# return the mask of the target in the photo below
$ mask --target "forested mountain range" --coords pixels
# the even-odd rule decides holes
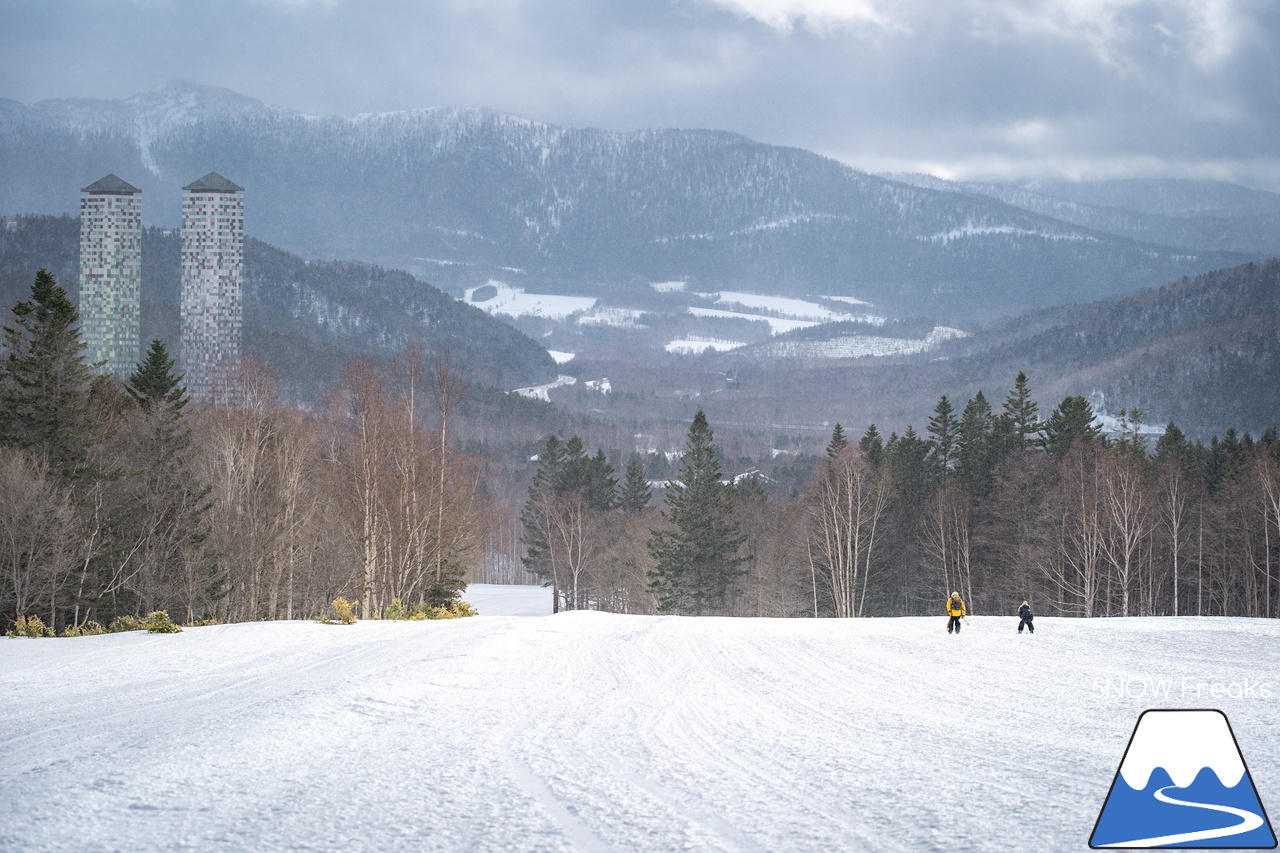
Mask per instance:
[[[841,323],[779,336],[768,347],[746,347],[708,361],[707,368],[730,378],[720,383],[727,394],[708,403],[708,411],[722,416],[758,409],[777,421],[798,424],[840,421],[854,429],[876,421],[888,432],[913,422],[919,431],[926,413],[942,393],[962,402],[981,389],[992,399],[999,399],[1020,369],[1030,377],[1036,398],[1049,407],[1069,394],[1091,397],[1099,411],[1115,415],[1120,408],[1139,409],[1145,422],[1160,427],[1173,420],[1188,434],[1206,439],[1233,427],[1257,434],[1280,421],[1280,277],[1280,259],[1219,270],[1121,298],[1028,313],[990,326],[969,337],[950,340],[927,352],[880,359],[777,359],[767,354],[794,337],[816,346],[822,334],[842,335]]]
[[[0,100],[0,215],[74,212],[80,188],[112,171],[142,189],[145,221],[170,228],[177,224],[181,186],[213,168],[246,188],[246,227],[260,238],[306,257],[362,260],[410,270],[453,292],[495,278],[533,290],[606,296],[657,281],[686,280],[690,291],[738,290],[769,294],[858,297],[893,317],[938,313],[947,320],[984,319],[1067,302],[1110,297],[1258,257],[1256,240],[1223,241],[1204,249],[1146,241],[1015,206],[986,193],[929,187],[867,174],[811,152],[757,143],[736,134],[697,130],[657,130],[626,133],[561,128],[480,109],[439,108],[352,117],[315,117],[270,107],[227,90],[177,85],[121,101],[58,100],[28,105]]]
[[[1222,251],[1268,256],[1280,256],[1280,195],[1222,182],[1164,179],[1026,183],[948,182],[929,175],[888,175],[894,179],[924,187],[957,193],[984,195],[1030,211],[1087,228],[1146,242],[1198,251]]]
[[[359,355],[381,360],[416,339],[430,351],[447,347],[466,368],[473,381],[504,388],[544,381],[554,374],[554,365],[547,352],[518,331],[404,272],[351,261],[308,261],[261,241],[247,237],[245,248],[244,291],[244,346],[265,355],[280,371],[289,392],[306,398],[336,377],[344,364]],[[62,216],[25,216],[0,220],[0,295],[5,315],[17,299],[26,299],[37,269],[48,268],[78,302],[80,224],[77,218]],[[178,352],[181,236],[175,231],[148,226],[143,233],[141,334],[143,343],[158,336]]]
[[[1163,425],[1171,420],[1196,436],[1220,433],[1233,426],[1257,433],[1280,421],[1280,259],[1206,273],[1120,299],[1050,310],[998,325],[972,339],[949,343],[951,350],[970,353],[956,362],[955,369],[981,375],[1004,365],[1020,364],[1040,375],[1050,399],[1069,393],[1091,394],[1111,407],[1139,407],[1148,423]]]

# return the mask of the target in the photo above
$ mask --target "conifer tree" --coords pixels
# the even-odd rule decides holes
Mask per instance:
[[[644,471],[643,461],[639,453],[633,452],[628,460],[625,472],[625,477],[619,498],[619,505],[625,512],[636,514],[642,512],[647,508],[651,498],[651,490]]]
[[[1042,427],[1042,444],[1046,451],[1057,459],[1061,459],[1076,442],[1082,442],[1090,445],[1102,443],[1102,432],[1100,427],[1094,424],[1095,415],[1089,402],[1083,396],[1073,395],[1065,398],[1055,409]]]
[[[161,338],[152,340],[147,354],[127,380],[125,388],[131,397],[144,409],[155,407],[165,407],[177,413],[188,403],[186,387],[181,385],[183,375],[173,373],[175,362]]]
[[[827,457],[833,459],[839,456],[849,444],[842,426],[838,421],[834,427],[831,437],[826,449]]]
[[[930,437],[931,458],[942,474],[949,472],[954,462],[958,425],[956,421],[953,408],[945,393],[940,399],[928,424],[927,431]]]
[[[603,449],[598,449],[596,454],[584,463],[585,470],[583,487],[586,503],[593,511],[602,512],[610,510],[617,506],[617,483],[612,466],[608,463]]]
[[[650,573],[650,592],[656,596],[659,612],[701,616],[724,608],[730,585],[744,572],[739,568],[746,558],[738,555],[739,548],[746,539],[733,519],[732,488],[721,482],[721,472],[713,444],[713,433],[703,412],[698,411],[689,430],[679,480],[670,483],[667,490],[663,518],[671,524],[670,529],[652,531],[648,547],[656,563]]]
[[[990,405],[980,389],[967,404],[962,415],[957,434],[956,465],[956,476],[969,493],[978,496],[986,496],[989,492],[993,473],[998,461],[998,449],[996,445],[995,421]]]
[[[1038,407],[1031,396],[1028,379],[1023,371],[1019,371],[1015,380],[1014,388],[1010,390],[1003,404],[1003,411],[998,423],[1001,433],[1002,452],[1006,453],[1031,447],[1042,426],[1038,418]]]
[[[544,580],[553,581],[547,514],[550,510],[563,474],[565,452],[558,437],[552,434],[548,438],[538,457],[539,466],[534,476],[521,517],[523,528],[522,538],[526,551],[522,561],[527,570]]]
[[[1170,421],[1155,446],[1155,458],[1160,461],[1175,460],[1185,470],[1190,471],[1194,458],[1192,446],[1181,429],[1174,422]]]
[[[743,477],[734,483],[734,502],[740,505],[745,504],[764,505],[768,499],[768,494],[765,488],[763,479],[757,472],[747,476]]]
[[[85,343],[80,339],[78,310],[48,271],[41,268],[31,289],[31,298],[13,305],[14,324],[3,328],[7,356],[0,379],[0,442],[12,444],[34,451],[62,476],[75,476],[89,465],[89,449],[103,438],[104,425],[91,400],[94,373],[84,360]]]
[[[928,496],[929,481],[927,461],[928,445],[919,438],[912,425],[908,425],[902,436],[895,439],[886,449],[886,459],[898,497],[913,512],[917,510]]]
[[[859,442],[859,447],[865,459],[874,466],[878,466],[882,462],[884,454],[884,447],[882,438],[875,424],[871,423]]]

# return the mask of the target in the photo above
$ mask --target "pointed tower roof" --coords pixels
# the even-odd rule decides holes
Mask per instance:
[[[183,187],[184,192],[216,192],[231,193],[244,191],[244,189],[215,172],[211,172],[191,184]]]
[[[132,195],[142,191],[113,174],[109,174],[96,182],[82,189],[81,192],[93,194]]]

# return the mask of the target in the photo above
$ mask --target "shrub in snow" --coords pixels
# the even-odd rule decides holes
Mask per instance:
[[[478,615],[478,611],[468,603],[464,601],[454,601],[442,606],[433,606],[423,603],[406,608],[399,599],[394,599],[384,612],[384,618],[394,620],[409,620],[414,621],[459,618]]]
[[[45,626],[42,620],[37,616],[18,617],[14,627],[7,633],[7,637],[54,637],[53,631]]]
[[[464,601],[454,601],[440,608],[433,608],[443,614],[434,618],[460,618],[480,615],[472,605]]]
[[[357,621],[353,611],[354,604],[348,601],[344,598],[339,597],[334,599],[326,615],[320,621],[328,623],[337,622],[343,624],[353,624]]]
[[[107,626],[107,632],[112,633],[142,630],[148,626],[138,617],[131,615],[124,615],[116,618]]]
[[[173,623],[166,611],[161,610],[149,613],[146,619],[146,628],[149,633],[179,633],[182,629]]]
[[[72,637],[98,635],[106,633],[106,629],[99,623],[95,621],[89,621],[80,626],[70,625],[65,628],[60,636],[65,637]]]

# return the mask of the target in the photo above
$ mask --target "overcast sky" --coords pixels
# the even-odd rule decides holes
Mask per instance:
[[[658,127],[702,127],[737,131],[760,141],[805,147],[871,171],[924,171],[958,179],[1159,176],[1220,178],[1280,192],[1280,4],[1272,0],[0,0],[0,96],[24,102],[67,97],[124,98],[178,79],[230,88],[270,104],[316,114],[353,114],[439,105],[483,106],[554,124],[624,130]]]

